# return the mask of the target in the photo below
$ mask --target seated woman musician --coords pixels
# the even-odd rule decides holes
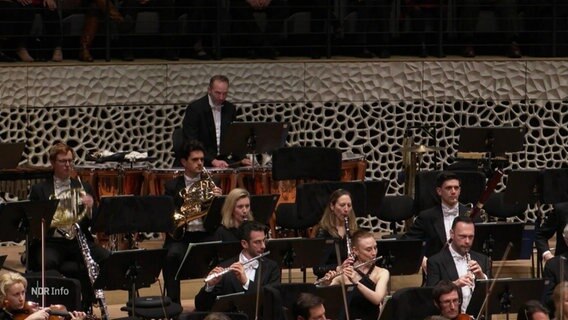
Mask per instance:
[[[2,301],[2,308],[0,311],[0,320],[24,319],[29,320],[44,320],[50,318],[50,316],[59,316],[72,319],[85,319],[87,315],[83,312],[76,311],[70,312],[64,311],[64,307],[60,306],[55,306],[44,308],[38,307],[36,303],[26,302],[26,295],[27,281],[21,274],[10,272],[0,275],[0,298]]]
[[[328,272],[321,283],[324,285],[337,285],[342,282],[346,284],[355,284],[355,289],[352,294],[349,304],[349,310],[350,318],[354,319],[371,320],[376,320],[380,313],[380,308],[384,299],[387,294],[387,289],[389,278],[389,270],[375,266],[377,258],[377,244],[372,233],[364,230],[358,230],[353,236],[352,241],[353,257],[349,257],[343,262],[342,266],[334,270]]]
[[[244,221],[250,221],[254,220],[250,207],[250,195],[247,190],[240,188],[235,188],[229,192],[226,198],[221,211],[222,217],[221,225],[217,229],[215,233],[215,239],[225,242],[234,241],[239,241],[240,237],[237,230]]]
[[[328,204],[319,223],[315,228],[315,234],[317,238],[333,239],[339,241],[340,255],[341,262],[347,258],[348,252],[346,243],[352,232],[356,232],[358,228],[355,214],[352,208],[352,198],[350,193],[346,190],[342,189],[338,189],[331,194]],[[322,263],[318,266],[314,267],[314,274],[319,278],[323,277],[327,272],[336,268],[338,261],[335,248],[332,246],[325,250],[322,259]]]

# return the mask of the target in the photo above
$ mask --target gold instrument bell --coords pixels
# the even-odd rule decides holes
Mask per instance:
[[[199,180],[195,182],[190,186],[180,190],[179,194],[183,201],[179,211],[174,212],[173,218],[174,220],[174,231],[170,233],[171,237],[177,240],[183,238],[188,223],[197,219],[201,218],[207,214],[207,210],[214,196],[214,189],[216,186],[209,172],[204,167]]]
[[[55,228],[68,239],[71,240],[75,238],[76,232],[73,225],[81,220],[89,214],[90,208],[82,203],[82,197],[86,195],[84,188],[72,188],[50,196],[50,200],[58,199],[59,203],[52,220],[51,227]]]

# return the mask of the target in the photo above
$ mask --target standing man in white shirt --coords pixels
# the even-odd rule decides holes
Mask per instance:
[[[187,107],[183,121],[183,134],[186,141],[193,139],[197,140],[203,144],[205,151],[205,167],[227,168],[231,164],[237,162],[242,165],[250,165],[250,159],[243,159],[242,156],[232,155],[224,155],[220,154],[220,147],[223,135],[226,134],[229,125],[236,120],[236,106],[226,100],[229,90],[229,79],[223,75],[215,75],[210,79],[207,94],[203,97],[190,103]]]
[[[428,261],[426,284],[428,286],[434,286],[442,280],[450,280],[456,285],[461,288],[463,299],[461,306],[463,312],[465,312],[469,304],[475,285],[475,279],[488,279],[491,275],[491,268],[488,257],[480,253],[471,250],[475,234],[475,227],[473,222],[469,217],[459,216],[454,219],[450,233],[450,244],[437,254],[432,256]]]

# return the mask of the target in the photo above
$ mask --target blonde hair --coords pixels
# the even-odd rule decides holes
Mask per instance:
[[[233,212],[235,207],[238,200],[245,198],[250,198],[250,194],[247,190],[240,188],[235,188],[229,192],[226,198],[221,211],[222,217],[221,224],[227,228],[238,228],[239,226],[235,220],[233,216]],[[247,218],[250,221],[254,220],[253,216],[251,211],[249,210]]]
[[[560,310],[563,309],[565,314],[566,312],[566,308],[562,308],[561,306],[567,298],[568,294],[568,282],[564,281],[556,285],[553,292],[553,295],[552,295],[555,308],[555,312],[557,316],[554,318],[559,319],[565,319],[565,316],[560,314]],[[562,301],[562,298],[564,298],[564,301]]]
[[[6,297],[6,291],[11,287],[16,284],[20,283],[25,287],[23,288],[27,288],[27,280],[21,275],[17,273],[12,272],[8,272],[1,275],[0,276],[0,301],[4,301]]]
[[[342,189],[338,189],[331,194],[328,204],[325,209],[322,217],[317,227],[327,231],[331,235],[336,238],[340,238],[336,227],[337,219],[332,210],[331,207],[334,206],[340,197],[346,195],[352,199],[351,195],[348,190]],[[358,230],[355,213],[351,207],[349,214],[349,227],[351,234],[352,234]]]
[[[77,157],[73,149],[68,145],[62,142],[59,142],[55,144],[49,149],[48,155],[50,161],[53,162],[55,161],[58,154],[66,154],[71,151],[73,158]]]

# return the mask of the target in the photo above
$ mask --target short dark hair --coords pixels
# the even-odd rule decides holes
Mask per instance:
[[[227,77],[223,75],[215,75],[211,77],[209,83],[209,87],[210,89],[215,81],[219,81],[227,83],[227,85],[229,85],[229,81],[228,77]]]
[[[472,224],[474,223],[472,219],[469,216],[459,215],[455,217],[452,223],[451,229],[454,230],[457,223],[462,222],[468,224]]]
[[[462,299],[462,293],[460,288],[455,284],[452,281],[444,279],[446,280],[442,280],[435,285],[432,291],[432,296],[437,305],[441,302],[439,300],[442,295],[448,294],[454,291],[457,291],[459,299],[460,305],[461,307]]]
[[[323,304],[324,300],[320,297],[316,295],[309,293],[300,293],[300,294],[295,302],[292,307],[293,318],[296,320],[298,316],[304,317],[302,318],[307,319],[310,317],[310,309],[318,306]]]
[[[442,186],[445,181],[452,180],[458,180],[461,186],[461,180],[454,172],[448,171],[443,171],[437,175],[436,180],[436,187],[442,187]]]
[[[239,226],[238,233],[241,240],[250,241],[250,236],[251,232],[256,231],[261,231],[267,234],[267,226],[257,221],[245,221]]]
[[[182,148],[180,151],[180,158],[187,159],[188,156],[189,158],[190,153],[194,151],[201,151],[205,153],[205,149],[203,145],[200,141],[193,139],[189,139],[191,140],[184,141]]]
[[[548,309],[539,302],[540,301],[534,300],[529,300],[519,309],[517,317],[518,320],[532,320],[532,317],[534,313],[541,312],[545,313],[547,315],[549,314]]]

